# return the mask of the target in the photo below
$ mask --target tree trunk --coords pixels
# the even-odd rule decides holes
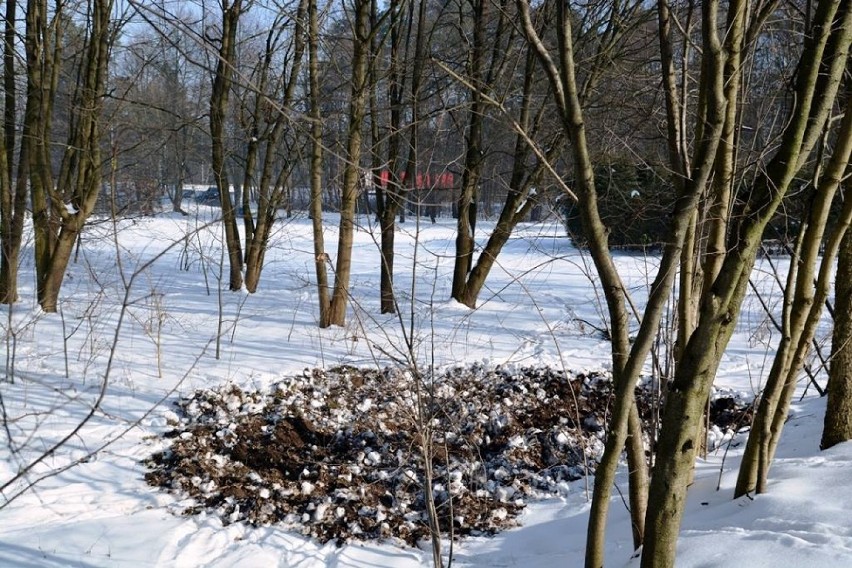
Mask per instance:
[[[48,58],[48,50],[42,50],[40,63],[52,72],[48,85],[41,76],[41,90],[49,95],[41,95],[38,123],[39,136],[35,136],[34,163],[30,164],[30,182],[32,190],[34,223],[36,231],[36,260],[39,302],[45,312],[54,312],[57,308],[59,291],[78,235],[95,206],[102,179],[101,140],[102,131],[101,116],[111,45],[117,30],[109,26],[114,4],[109,0],[94,0],[91,9],[90,31],[79,77],[78,87],[70,121],[71,127],[55,187],[52,180],[48,138],[52,94],[56,92],[59,68],[59,29],[62,17],[54,15],[55,42],[53,54]]]
[[[634,403],[630,410],[628,421],[626,448],[628,463],[629,503],[634,549],[638,549],[644,541],[645,527],[645,521],[648,501],[649,479],[648,464],[641,420],[637,405]]]
[[[668,391],[663,422],[657,447],[657,454],[649,493],[645,540],[642,552],[642,567],[670,567],[675,565],[675,549],[685,502],[687,485],[689,484],[699,442],[695,437],[698,430],[697,426],[703,416],[713,377],[725,345],[733,330],[733,325],[717,320],[713,326],[700,326],[692,336],[682,359],[672,387]]]
[[[370,0],[355,0],[353,27],[353,46],[350,102],[348,115],[349,119],[346,155],[341,196],[339,235],[335,268],[335,282],[329,312],[329,324],[341,326],[345,325],[346,308],[350,292],[349,283],[351,268],[353,240],[355,227],[355,211],[361,177],[360,158],[362,142],[362,129],[369,93],[367,77],[370,49],[370,33],[369,26]]]
[[[27,0],[25,49],[27,60],[27,89],[23,130],[17,174],[16,193],[24,195],[29,181],[33,220],[37,294],[40,303],[43,296],[43,282],[48,268],[54,240],[54,228],[49,209],[49,193],[53,185],[50,163],[47,157],[50,134],[50,117],[54,93],[54,79],[57,75],[56,62],[59,58],[60,48],[58,37],[60,26],[56,27],[56,44],[50,46],[47,24],[47,6],[45,0]]]
[[[282,13],[268,32],[265,51],[258,65],[260,77],[250,113],[250,131],[244,177],[243,214],[246,244],[245,267],[245,285],[248,292],[253,293],[257,290],[270,234],[274,224],[278,207],[282,206],[286,198],[286,187],[296,160],[287,160],[280,168],[277,176],[273,176],[273,170],[281,152],[281,141],[284,130],[290,120],[283,110],[291,106],[300,77],[306,45],[307,0],[300,0],[294,17],[293,50],[288,77],[279,91],[269,92],[269,76],[279,47],[277,41],[281,36],[281,27],[286,16]],[[250,206],[249,188],[256,186],[257,201],[255,217]],[[260,160],[260,179],[255,181],[255,167]],[[275,108],[270,109],[270,100],[276,100]],[[265,145],[262,155],[260,149]]]
[[[694,217],[694,210],[709,180],[723,122],[724,98],[722,94],[721,56],[715,29],[708,26],[704,28],[705,61],[712,79],[705,84],[704,134],[696,148],[691,178],[676,184],[682,187],[670,225],[670,235],[665,247],[661,264],[651,289],[651,295],[636,339],[629,351],[629,356],[616,391],[616,405],[611,422],[616,426],[610,434],[613,442],[608,441],[595,481],[595,490],[588,532],[586,566],[603,566],[604,531],[610,496],[619,454],[624,441],[628,413],[634,405],[632,388],[651,347],[653,334],[658,330],[666,298],[674,282],[675,267],[685,253],[684,244]],[[646,514],[644,541],[646,547],[650,537],[650,522]],[[657,469],[662,458],[657,458],[652,482],[656,479]],[[649,512],[652,506],[652,493],[648,498]],[[689,435],[696,435],[694,427]],[[608,305],[613,302],[607,297]],[[669,144],[677,144],[676,139]],[[640,521],[634,520],[634,526]]]
[[[825,176],[820,180],[806,224],[801,228],[795,262],[791,264],[785,296],[785,307],[782,317],[782,337],[757,409],[738,477],[735,496],[740,496],[753,491],[762,492],[766,490],[769,469],[795,387],[795,380],[811,344],[829,287],[829,270],[842,234],[849,222],[843,214],[828,243],[835,242],[835,246],[827,246],[824,255],[819,251],[834,195],[844,174],[852,145],[852,106],[848,105]],[[822,95],[816,108],[818,116],[823,115],[820,124],[824,124],[828,110],[819,111],[820,107],[829,108],[837,92],[838,82],[829,80],[842,76],[848,54],[852,22],[852,10],[848,6],[838,12],[837,35],[828,40],[819,84],[816,80],[809,87]],[[814,274],[821,257],[822,265],[816,287]],[[824,37],[833,26],[820,25],[816,30],[822,29]]]
[[[555,154],[555,149],[559,147],[560,136],[551,141],[551,149],[535,166],[529,167],[527,162],[531,152],[527,140],[538,132],[544,115],[544,106],[540,109],[534,121],[531,116],[532,93],[536,77],[537,66],[534,49],[528,48],[525,60],[523,94],[518,124],[525,133],[517,133],[512,161],[512,172],[509,182],[509,187],[495,228],[455,297],[456,300],[471,308],[475,308],[477,300],[489,273],[502,249],[510,237],[517,224],[526,218],[534,204],[529,194],[534,184],[540,181],[544,168],[544,160],[551,160]]]
[[[223,3],[222,24],[222,36],[210,100],[210,123],[212,156],[211,165],[215,182],[219,192],[229,265],[229,289],[233,291],[241,290],[243,283],[242,269],[243,261],[239,232],[237,227],[234,203],[231,197],[229,177],[226,170],[225,125],[228,101],[231,85],[232,70],[235,64],[236,44],[236,33],[242,9],[242,0],[235,0],[229,6],[227,1]]]
[[[796,388],[796,378],[803,366],[816,332],[829,294],[831,274],[838,251],[852,221],[852,201],[847,201],[844,205],[842,212],[825,244],[824,251],[821,256],[819,270],[810,298],[810,303],[799,333],[797,343],[781,393],[780,399],[771,418],[769,443],[766,459],[761,461],[757,488],[759,492],[765,492],[767,487],[769,468],[774,457]],[[826,196],[828,203],[822,204],[812,216],[812,222],[815,227],[823,227],[809,235],[807,253],[803,255],[804,261],[816,264],[822,239],[822,230],[826,224],[830,205],[830,196],[836,193],[848,163],[852,146],[852,104],[848,104],[844,124],[839,133],[831,163],[821,185],[819,194]]]
[[[388,173],[384,186],[380,180],[376,187],[377,209],[381,235],[380,254],[380,312],[393,314],[397,311],[394,287],[394,245],[396,221],[396,215],[400,205],[400,187],[398,170],[401,136],[402,102],[402,64],[400,60],[402,37],[401,3],[391,3],[389,7],[390,47],[390,57],[388,79],[388,99],[390,107],[390,121],[388,127],[387,157],[386,166]]]
[[[488,26],[486,24],[489,13],[489,0],[476,0],[471,3],[473,10],[472,30],[473,42],[469,58],[468,73],[471,84],[467,129],[465,157],[463,166],[461,187],[457,204],[458,216],[452,287],[452,298],[463,302],[465,284],[472,266],[475,243],[476,206],[479,194],[479,188],[484,160],[484,153],[482,135],[486,107],[483,97],[483,89],[490,88],[485,80],[485,62],[487,50]]]
[[[829,380],[827,391],[827,405],[820,447],[826,449],[845,441],[852,439],[852,233],[847,232],[840,249],[835,284],[835,312]]]
[[[17,301],[17,273],[19,260],[22,231],[16,231],[15,202],[13,198],[14,189],[8,171],[9,152],[7,150],[5,136],[0,142],[0,299],[0,303],[11,304]]]
[[[53,256],[43,283],[43,298],[41,302],[41,306],[44,311],[50,313],[57,311],[59,294],[65,272],[79,234],[79,232],[65,228],[60,234],[56,241],[53,251]]]
[[[529,42],[534,47],[550,81],[564,130],[571,144],[576,192],[584,231],[589,241],[589,249],[601,282],[609,313],[612,335],[613,379],[615,383],[615,402],[604,455],[596,473],[594,493],[587,539],[586,566],[595,567],[603,566],[604,536],[612,486],[621,453],[627,440],[631,413],[635,404],[634,386],[653,343],[675,275],[688,225],[697,201],[709,179],[722,122],[721,77],[713,86],[713,104],[709,105],[707,135],[696,150],[696,164],[692,179],[676,204],[672,219],[670,240],[666,244],[659,270],[652,284],[648,304],[635,340],[631,343],[625,290],[607,246],[607,230],[600,217],[594,180],[594,173],[586,137],[580,94],[577,86],[573,55],[573,41],[569,11],[564,4],[558,2],[555,22],[557,27],[558,59],[554,60],[536,32],[531,19],[528,5],[520,0],[516,4],[521,12],[523,28]],[[642,519],[634,518],[635,535],[641,533]],[[642,509],[638,506],[631,514],[640,514]],[[612,19],[621,16],[613,12]],[[588,80],[584,90],[590,89]]]
[[[390,204],[386,202],[380,218],[381,241],[380,246],[381,263],[380,284],[380,312],[384,314],[392,314],[397,312],[396,299],[394,288],[394,267],[395,217],[398,206]]]
[[[408,135],[408,155],[405,168],[405,182],[413,188],[416,180],[419,157],[419,137],[421,117],[420,107],[421,87],[426,55],[426,2],[410,4],[406,22],[401,17],[402,3],[391,4],[390,24],[391,28],[391,46],[388,96],[390,103],[390,131],[388,145],[388,161],[389,174],[379,207],[379,214],[382,240],[380,249],[381,257],[380,306],[381,313],[396,313],[397,309],[394,287],[394,247],[396,215],[400,213],[400,222],[404,222],[404,186],[398,173],[400,158],[400,147],[402,136],[402,116],[404,108],[404,69],[411,68],[409,99],[410,119]],[[403,45],[402,36],[409,42],[414,31],[414,46],[411,61],[406,57],[400,60],[400,52],[408,53],[410,45]],[[407,33],[403,34],[403,24],[407,26]],[[415,17],[415,4],[417,8]]]
[[[835,22],[835,14],[841,2],[819,2],[814,33],[806,39],[796,84],[796,106],[784,132],[779,150],[752,186],[748,201],[742,205],[737,229],[729,241],[728,252],[712,285],[704,291],[698,322],[676,371],[675,379],[668,395],[651,486],[642,567],[673,566],[675,559],[675,548],[697,443],[695,437],[719,362],[732,333],[745,292],[763,230],[781,202],[795,174],[801,167],[820,135],[835,97],[839,79],[842,75],[849,43],[848,3],[844,3],[841,21]],[[715,26],[715,18],[704,15],[704,26]],[[833,36],[830,48],[824,53],[829,36]],[[705,2],[702,9],[715,8],[713,4]]]
[[[326,266],[328,257],[325,251],[322,219],[323,179],[323,127],[322,122],[319,59],[319,28],[317,0],[308,0],[308,19],[309,80],[311,149],[310,174],[311,197],[310,208],[313,236],[315,269],[317,281],[319,312],[319,326],[324,329],[330,325],[330,316],[329,311],[330,303],[329,284]]]
[[[380,71],[379,67],[381,47],[374,33],[371,43],[371,83],[369,104],[370,108],[371,177],[376,199],[376,217],[380,232],[380,313],[396,313],[396,302],[393,287],[395,208],[387,221],[385,191],[390,188],[388,175],[388,188],[383,187],[382,170],[384,166],[389,173],[396,170],[396,155],[398,155],[399,123],[398,79],[399,23],[399,11],[402,5],[394,3],[389,6],[390,49],[389,96],[392,120],[389,128],[388,161],[383,167],[382,145],[383,141],[379,126],[380,120],[378,93]],[[370,14],[372,30],[378,28],[378,0],[371,0]],[[367,214],[372,215],[368,205]],[[395,151],[390,149],[395,146]]]
[[[13,186],[14,170],[13,156],[15,151],[16,105],[15,59],[17,55],[15,48],[15,26],[17,2],[6,2],[3,56],[4,92],[3,139],[0,143],[0,207],[0,264],[0,303],[9,304],[13,303],[18,299],[17,284],[17,277],[23,230],[23,221],[26,195],[25,185]]]
[[[9,157],[15,153],[16,141],[17,95],[15,59],[18,55],[15,44],[16,32],[17,2],[7,0],[6,6],[4,29],[3,68],[4,109],[3,118],[5,151]],[[7,158],[6,169],[6,174],[10,183],[14,176],[14,161]]]

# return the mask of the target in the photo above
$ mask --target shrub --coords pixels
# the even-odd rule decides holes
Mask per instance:
[[[675,200],[674,188],[666,179],[664,174],[646,165],[636,165],[625,163],[613,163],[596,167],[595,176],[600,214],[609,231],[609,244],[611,248],[635,249],[656,248],[661,246],[668,232],[669,215]],[[576,247],[585,248],[588,244],[576,204],[566,200],[561,208],[567,232]]]

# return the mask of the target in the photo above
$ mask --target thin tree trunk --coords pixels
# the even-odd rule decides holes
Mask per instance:
[[[847,232],[841,245],[835,282],[835,312],[829,380],[827,390],[827,405],[820,447],[826,449],[845,441],[852,439],[852,233]]]
[[[714,86],[714,104],[709,105],[707,135],[698,148],[695,171],[687,190],[678,199],[673,215],[670,241],[666,244],[659,271],[652,284],[647,308],[634,343],[630,342],[625,290],[608,250],[606,229],[598,212],[593,170],[585,132],[582,109],[575,76],[571,24],[567,8],[561,3],[557,4],[558,67],[534,29],[527,4],[519,1],[517,5],[521,13],[524,31],[528,40],[536,50],[550,80],[564,130],[571,143],[576,193],[579,199],[580,212],[591,255],[600,278],[610,317],[615,395],[615,402],[604,455],[596,473],[594,493],[587,539],[586,565],[597,567],[603,565],[604,537],[611,492],[620,455],[627,442],[629,418],[635,403],[633,389],[656,334],[674,278],[690,217],[709,178],[718,139],[712,133],[721,129],[721,78]],[[635,518],[634,527],[641,527],[642,520]]]
[[[230,192],[230,183],[226,168],[225,129],[227,106],[231,85],[231,77],[235,63],[236,43],[236,33],[242,9],[242,0],[235,0],[229,5],[227,1],[223,2],[222,25],[222,35],[210,101],[210,123],[212,158],[211,164],[215,182],[219,192],[229,264],[229,289],[233,291],[241,290],[243,283],[242,269],[243,261],[239,233],[237,228],[235,207]]]
[[[6,147],[5,137],[0,142],[0,242],[0,284],[0,303],[11,304],[17,301],[17,273],[22,232],[15,232],[15,214],[12,183],[7,168],[9,157]]]
[[[709,76],[713,79],[706,84],[706,105],[704,133],[696,149],[691,179],[685,180],[672,218],[669,241],[666,245],[660,267],[651,289],[651,295],[636,339],[629,351],[630,355],[616,389],[616,404],[612,419],[615,428],[610,434],[601,463],[596,474],[594,495],[588,533],[586,566],[603,566],[603,556],[605,527],[611,491],[620,451],[625,441],[627,416],[635,404],[632,390],[643,363],[649,352],[664,309],[666,298],[673,284],[675,268],[684,253],[685,243],[698,201],[708,183],[723,121],[724,99],[722,94],[721,57],[715,30],[707,26],[703,31]],[[646,518],[644,541],[646,547],[649,536]],[[634,526],[641,521],[634,520]]]
[[[403,182],[396,173],[398,167],[404,84],[401,78],[401,71],[410,66],[412,70],[410,81],[410,99],[409,104],[411,119],[408,129],[408,155],[404,174],[405,184],[415,189],[419,159],[419,137],[421,118],[420,103],[421,87],[426,55],[426,2],[409,3],[406,38],[410,38],[415,29],[413,59],[400,62],[398,53],[401,47],[401,21],[398,11],[391,14],[392,35],[391,76],[389,97],[391,101],[391,135],[389,143],[389,157],[390,173],[380,214],[381,234],[381,282],[380,297],[382,313],[396,313],[397,308],[393,282],[394,262],[395,216],[403,208]],[[417,5],[416,20],[414,9]]]
[[[644,541],[645,527],[645,520],[648,500],[649,478],[648,466],[642,424],[637,405],[634,403],[629,411],[626,446],[628,463],[628,493],[630,508],[630,514],[634,548],[638,549]]]
[[[685,502],[686,490],[693,468],[698,443],[696,439],[697,425],[703,415],[712,380],[705,379],[714,376],[725,345],[733,330],[733,324],[719,320],[713,325],[700,325],[693,334],[682,359],[674,381],[667,393],[663,425],[657,447],[657,455],[650,488],[645,538],[642,554],[642,566],[670,567],[674,565],[676,543]]]
[[[339,235],[335,268],[335,282],[329,312],[330,324],[341,326],[345,324],[346,308],[350,292],[349,285],[355,224],[355,211],[361,176],[360,159],[363,135],[362,129],[369,93],[367,81],[370,49],[370,0],[355,0],[353,20],[353,45],[351,87],[346,157],[341,195]]]
[[[525,60],[524,81],[521,106],[518,124],[525,133],[516,136],[509,187],[496,225],[475,264],[466,276],[464,283],[456,297],[458,301],[471,308],[475,308],[477,300],[489,273],[502,249],[518,223],[525,219],[535,202],[529,196],[532,186],[539,181],[544,171],[544,164],[541,159],[528,173],[527,161],[531,152],[527,139],[535,135],[541,125],[544,114],[544,105],[533,121],[531,117],[532,92],[535,81],[537,66],[534,49],[528,48]],[[551,149],[546,156],[547,161],[552,159],[561,137],[551,142]]]
[[[710,285],[717,276],[724,258],[725,253],[736,169],[736,155],[738,116],[739,105],[733,102],[738,101],[742,74],[742,54],[746,28],[747,0],[734,0],[728,7],[727,30],[724,40],[724,46],[726,57],[724,69],[725,81],[724,92],[726,100],[731,101],[726,108],[724,125],[716,158],[714,176],[710,194],[712,201],[708,216],[709,228],[703,267],[704,287]]]
[[[17,95],[15,60],[18,56],[15,45],[17,9],[18,2],[12,1],[7,1],[6,6],[4,27],[3,68],[4,107],[3,115],[5,151],[9,157],[14,154],[16,143]],[[10,182],[14,177],[14,161],[7,158],[6,173]]]
[[[797,331],[791,335],[795,338],[795,347],[786,361],[787,367],[784,377],[779,381],[780,389],[772,414],[756,416],[757,421],[768,419],[768,444],[761,444],[761,455],[756,490],[760,493],[766,492],[769,472],[797,384],[797,378],[814,339],[830,288],[830,281],[836,256],[852,219],[852,201],[847,201],[825,244],[824,250],[820,253],[820,246],[827,223],[833,197],[837,192],[852,153],[852,99],[848,99],[846,115],[836,141],[834,154],[819,187],[818,196],[814,203],[802,248],[800,264],[810,269],[806,270],[799,269],[792,314],[798,316],[793,324]],[[819,266],[817,277],[812,277],[817,262]],[[767,382],[776,383],[771,376]]]
[[[400,155],[403,87],[402,70],[404,66],[400,59],[402,36],[401,30],[402,22],[401,13],[402,3],[391,3],[390,8],[390,65],[388,83],[388,96],[390,107],[390,117],[387,152],[387,166],[388,174],[386,184],[377,188],[377,206],[381,233],[380,300],[380,313],[396,313],[396,299],[394,291],[394,244],[397,213],[400,209],[402,199],[400,177],[398,172]]]
[[[273,109],[274,118],[264,113],[270,96],[266,94],[269,73],[276,50],[276,39],[281,35],[280,26],[274,26],[268,34],[255,106],[252,118],[252,128],[259,143],[261,138],[266,146],[262,159],[261,174],[257,186],[257,210],[256,220],[249,206],[248,189],[244,195],[244,208],[243,215],[246,233],[245,285],[248,292],[253,293],[257,290],[270,234],[275,220],[277,209],[284,203],[286,192],[285,187],[292,168],[289,161],[282,166],[276,178],[273,182],[273,168],[276,161],[283,132],[288,119],[282,110],[291,105],[300,76],[306,44],[307,0],[300,0],[294,20],[294,42],[289,77],[284,83],[283,91],[277,103],[281,107]],[[251,183],[255,159],[247,160],[244,186],[248,188],[255,184]],[[258,131],[261,113],[266,122],[271,122],[262,134]],[[247,155],[258,154],[254,140],[250,140]]]
[[[319,312],[320,310],[319,325],[323,329],[330,325],[330,292],[326,264],[328,257],[324,247],[324,241],[322,215],[323,178],[323,130],[321,110],[321,99],[319,61],[319,24],[317,0],[308,0],[308,16],[309,20],[308,39],[309,61],[309,88],[310,106],[309,115],[311,127],[311,148],[310,175],[311,197],[310,209],[312,222],[315,268],[317,281]]]
[[[473,45],[471,51],[468,73],[471,85],[467,127],[465,159],[463,167],[461,187],[457,203],[458,217],[452,288],[452,297],[459,301],[463,300],[465,284],[473,263],[475,226],[477,213],[476,208],[484,159],[484,153],[482,135],[486,105],[483,99],[483,90],[488,87],[485,80],[485,62],[487,50],[488,28],[486,24],[489,13],[490,0],[478,0],[471,2],[473,10],[472,23]]]
[[[39,302],[43,300],[44,280],[48,268],[55,235],[50,212],[48,208],[50,189],[53,185],[49,159],[46,158],[50,135],[50,117],[55,90],[53,78],[57,75],[55,62],[59,59],[60,49],[59,35],[61,27],[56,24],[55,44],[50,46],[47,22],[47,4],[45,0],[27,0],[25,49],[27,60],[27,89],[23,128],[16,184],[16,195],[24,194],[29,181],[33,222],[37,293]]]
[[[4,90],[3,139],[0,148],[0,242],[0,299],[0,303],[11,304],[18,299],[17,284],[18,269],[23,230],[23,221],[25,202],[25,186],[13,187],[14,165],[13,155],[15,150],[16,104],[15,59],[17,55],[15,48],[15,26],[17,2],[10,1],[6,3],[3,56]]]

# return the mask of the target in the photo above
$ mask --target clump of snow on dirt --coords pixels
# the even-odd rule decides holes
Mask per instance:
[[[245,391],[233,384],[199,391],[179,401],[179,425],[167,434],[172,444],[149,459],[148,483],[180,493],[184,515],[213,510],[226,524],[242,520],[257,525],[279,523],[324,542],[395,537],[412,545],[429,536],[425,502],[424,440],[428,440],[433,466],[432,487],[442,528],[457,535],[487,535],[516,525],[517,516],[530,500],[569,492],[569,483],[593,472],[603,449],[603,428],[613,396],[610,377],[601,372],[568,374],[548,367],[491,368],[475,365],[451,368],[432,379],[415,377],[414,373],[387,368],[380,370],[345,367],[306,370],[300,375],[285,378],[265,390]],[[713,431],[730,439],[732,432],[721,433],[735,422],[727,415],[746,415],[743,404],[730,398],[721,406],[726,413]],[[647,388],[638,390],[641,413],[648,426],[653,414],[653,393]]]

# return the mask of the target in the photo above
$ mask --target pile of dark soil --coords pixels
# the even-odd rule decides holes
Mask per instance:
[[[185,515],[214,510],[226,523],[242,521],[260,525],[279,523],[320,540],[398,538],[412,544],[428,536],[423,489],[425,473],[424,450],[431,453],[432,485],[443,531],[452,528],[455,535],[488,534],[511,526],[528,500],[567,492],[569,483],[593,472],[604,446],[602,440],[612,400],[611,381],[606,373],[567,374],[551,368],[489,369],[473,366],[450,369],[432,380],[419,380],[407,371],[343,368],[306,370],[302,375],[283,379],[267,391],[244,391],[233,385],[198,391],[178,402],[178,422],[168,434],[169,448],[150,457],[146,481],[186,497]],[[717,396],[710,408],[715,432],[737,430],[750,424],[750,405],[732,396]],[[650,431],[656,398],[649,388],[637,388],[640,412]]]

